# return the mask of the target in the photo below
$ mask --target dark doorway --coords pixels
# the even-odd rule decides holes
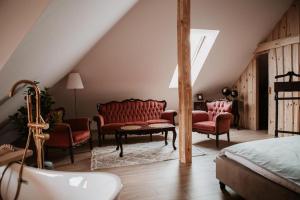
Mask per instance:
[[[259,110],[258,122],[259,126],[258,128],[261,130],[267,130],[268,128],[268,78],[269,80],[268,73],[268,54],[263,54],[258,56],[257,57],[257,64],[258,88],[259,94],[258,98]]]

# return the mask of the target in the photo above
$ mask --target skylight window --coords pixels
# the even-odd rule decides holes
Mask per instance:
[[[196,80],[211,49],[218,35],[219,31],[217,30],[192,29],[191,28],[190,37],[190,44],[191,52],[190,50],[191,62],[191,81],[192,87]],[[170,83],[169,88],[178,88],[178,65],[177,65]]]

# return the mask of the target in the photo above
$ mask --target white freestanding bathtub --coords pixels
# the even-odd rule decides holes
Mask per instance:
[[[122,187],[121,181],[119,177],[110,173],[96,172],[68,172],[45,170],[24,166],[23,175],[23,179],[28,183],[22,183],[20,194],[18,200],[25,200],[41,199],[46,200],[77,200],[81,199],[88,200],[92,200],[96,199],[103,200],[110,200],[117,199]],[[18,176],[20,165],[18,164],[13,164],[6,172],[1,185],[1,193],[4,200],[9,199],[7,200],[13,199],[16,192]],[[4,169],[4,167],[0,167],[0,177]]]

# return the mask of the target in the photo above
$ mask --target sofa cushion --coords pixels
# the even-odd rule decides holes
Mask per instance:
[[[145,122],[141,121],[138,121],[134,122],[127,122],[123,125],[136,125],[145,126],[148,124]]]
[[[113,131],[119,128],[120,128],[120,127],[125,125],[125,123],[109,123],[111,124],[106,124],[102,126],[102,130],[105,131]]]
[[[164,123],[170,123],[171,125],[171,121],[170,120],[162,119],[153,119],[155,120],[151,120],[145,121],[149,124]]]
[[[86,141],[88,138],[89,140],[90,135],[90,131],[74,131],[72,132],[73,142],[76,144]]]
[[[192,128],[193,128],[194,131],[195,129],[200,132],[201,132],[201,131],[214,133],[216,128],[215,125],[216,123],[213,121],[204,121],[200,122],[194,123]]]

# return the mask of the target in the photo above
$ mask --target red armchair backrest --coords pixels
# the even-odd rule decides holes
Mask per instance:
[[[209,121],[215,121],[218,114],[224,112],[231,112],[231,107],[232,103],[227,101],[214,101],[212,102],[208,102],[207,105],[208,113],[209,117]]]
[[[121,123],[128,122],[145,121],[155,119],[159,119],[161,115],[162,112],[165,111],[166,105],[166,101],[148,100],[142,101],[144,100],[134,99],[131,99],[120,102],[115,101],[104,104],[98,104],[97,106],[98,112],[102,115],[104,119],[104,123]]]

